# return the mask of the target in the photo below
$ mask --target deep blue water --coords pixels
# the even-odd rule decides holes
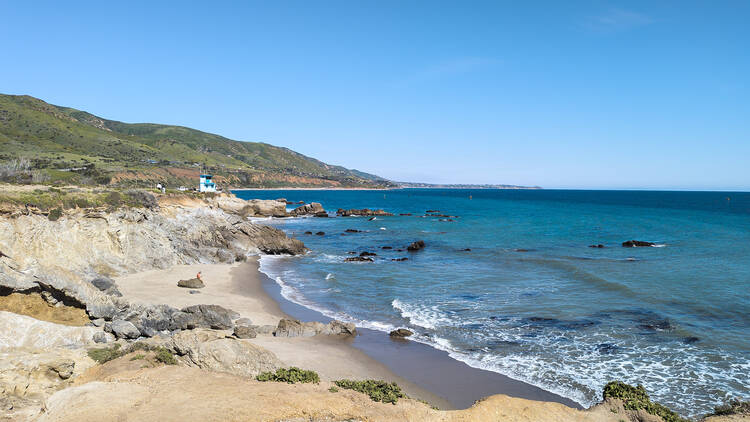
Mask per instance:
[[[381,208],[398,215],[370,221],[366,218],[308,218],[267,220],[305,243],[313,252],[303,257],[263,258],[261,269],[279,282],[286,297],[331,316],[383,331],[405,326],[417,332],[416,339],[434,346],[471,365],[505,374],[573,399],[587,406],[598,401],[604,383],[616,379],[643,384],[655,399],[689,416],[703,413],[730,397],[749,397],[750,391],[750,193],[625,191],[487,190],[399,190],[387,191],[238,191],[239,197],[321,202],[329,212],[341,208]],[[350,263],[343,260],[363,251],[377,252],[374,263]],[[660,247],[622,248],[621,242],[633,239],[655,242]],[[426,241],[426,249],[415,253],[396,251],[419,239]],[[428,209],[459,217],[452,222],[423,216]],[[325,236],[305,235],[304,231],[325,231]],[[409,257],[405,262],[391,262],[391,258]],[[362,229],[363,233],[345,233],[345,229]],[[588,248],[592,244],[605,244],[605,248]]]

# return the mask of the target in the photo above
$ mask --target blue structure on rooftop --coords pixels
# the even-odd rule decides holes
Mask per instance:
[[[206,174],[201,174],[200,177],[199,192],[216,192],[216,186],[212,179],[212,175]]]

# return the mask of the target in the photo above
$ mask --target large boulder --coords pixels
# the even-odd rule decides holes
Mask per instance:
[[[183,331],[174,335],[165,346],[176,354],[182,362],[188,365],[243,376],[254,377],[262,372],[274,370],[284,365],[273,353],[248,341],[227,337],[223,333],[204,329]]]
[[[425,243],[423,240],[419,240],[410,244],[407,248],[408,251],[412,251],[412,252],[421,250],[425,247]]]
[[[407,329],[403,328],[399,328],[390,332],[389,335],[390,337],[399,338],[403,338],[408,337],[414,334],[413,332]]]
[[[241,318],[236,321],[233,333],[234,336],[241,339],[254,338],[257,336],[256,328],[248,318]]]
[[[183,280],[179,280],[177,284],[178,287],[196,289],[205,287],[205,285],[201,279],[195,278],[191,278],[193,279]]]
[[[316,322],[302,322],[297,319],[285,319],[280,320],[274,333],[275,337],[311,337],[319,334],[326,335],[356,335],[356,327],[350,323],[344,323],[334,320],[327,324]]]
[[[135,339],[140,337],[140,330],[132,323],[128,321],[120,320],[116,320],[109,323],[109,328],[114,335],[119,338],[128,339]]]
[[[181,311],[192,316],[192,320],[189,321],[186,328],[192,329],[195,328],[208,328],[222,330],[232,329],[234,326],[233,320],[239,318],[239,314],[233,311],[217,305],[206,305],[200,304],[186,307]]]

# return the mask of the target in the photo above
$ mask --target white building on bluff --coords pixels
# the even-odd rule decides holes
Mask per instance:
[[[216,192],[216,186],[212,179],[212,175],[206,174],[201,174],[200,177],[199,192]]]

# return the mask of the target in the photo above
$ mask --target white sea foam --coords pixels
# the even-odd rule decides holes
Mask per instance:
[[[327,280],[335,279],[335,277],[332,273],[328,273],[325,278]]]

